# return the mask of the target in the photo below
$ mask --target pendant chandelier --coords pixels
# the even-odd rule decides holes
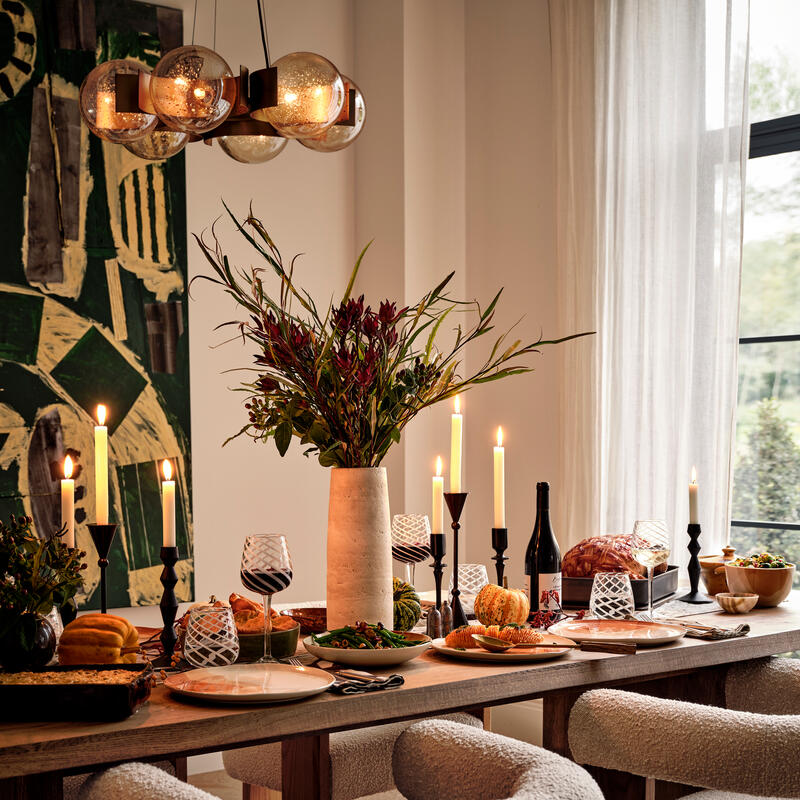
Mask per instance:
[[[323,56],[308,52],[289,53],[271,65],[262,0],[256,0],[266,67],[251,72],[242,66],[236,76],[223,58],[212,49],[194,44],[176,48],[163,55],[151,72],[135,60],[119,59],[98,64],[88,75],[80,88],[80,111],[91,132],[109,142],[118,144],[145,160],[161,160],[179,153],[188,143],[202,141],[209,145],[216,139],[224,153],[240,163],[253,164],[267,162],[281,153],[291,138],[307,148],[321,152],[336,152],[351,144],[359,136],[365,121],[365,101],[358,87]]]

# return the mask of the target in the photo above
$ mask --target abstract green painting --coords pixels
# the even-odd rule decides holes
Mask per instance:
[[[187,304],[185,163],[183,153],[164,161],[144,161],[122,147],[93,137],[80,119],[78,97],[82,80],[97,63],[116,58],[131,58],[151,70],[163,52],[182,44],[182,15],[178,10],[127,0],[4,0],[0,6],[0,139],[4,142],[0,230],[0,516],[23,512],[33,517],[39,536],[51,536],[60,526],[59,482],[66,454],[76,463],[76,537],[89,562],[85,593],[77,598],[81,608],[96,608],[99,572],[87,523],[95,521],[93,415],[99,402],[108,406],[110,518],[119,528],[109,556],[108,583],[110,608],[159,603],[161,530],[159,462],[169,457],[177,469],[178,599],[193,599],[193,564]]]

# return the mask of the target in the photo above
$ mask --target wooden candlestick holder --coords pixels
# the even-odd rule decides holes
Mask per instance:
[[[496,564],[497,585],[502,587],[503,581],[505,564],[508,560],[504,553],[508,546],[508,533],[507,528],[492,528],[492,547],[495,552],[493,559]]]
[[[454,545],[453,550],[453,588],[451,592],[452,601],[453,627],[457,628],[467,623],[466,615],[460,601],[460,592],[458,584],[458,546],[460,526],[460,519],[467,496],[467,492],[444,492],[444,498],[451,516],[452,524]]]
[[[117,528],[117,524],[106,524],[88,523],[88,527],[98,555],[98,565],[100,569],[100,595],[101,613],[107,613],[107,595],[106,570],[109,562],[108,556],[113,539]]]

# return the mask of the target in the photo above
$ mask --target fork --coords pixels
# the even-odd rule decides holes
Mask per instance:
[[[303,666],[303,665],[299,658],[293,657],[289,657],[284,659],[283,663],[286,663],[290,665],[297,666]]]
[[[706,631],[715,630],[713,626],[708,626],[686,620],[670,619],[656,619],[646,612],[638,612],[635,618],[643,622],[677,624],[682,626]]]

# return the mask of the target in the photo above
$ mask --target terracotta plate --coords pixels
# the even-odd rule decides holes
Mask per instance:
[[[164,685],[178,694],[215,702],[234,703],[257,703],[280,702],[307,697],[324,692],[336,679],[322,670],[310,667],[301,667],[285,664],[235,664],[228,666],[195,669],[167,677]]]
[[[560,657],[569,652],[569,648],[560,649],[554,648],[541,648],[533,646],[523,648],[517,647],[503,653],[493,653],[477,646],[473,648],[463,649],[448,647],[443,638],[433,640],[432,645],[435,651],[444,655],[459,659],[498,662],[527,662],[551,659]],[[557,644],[573,644],[573,641],[562,636],[545,633],[543,642]]]
[[[407,632],[402,634],[408,639],[419,643],[409,647],[369,650],[371,649],[347,649],[327,647],[314,644],[312,637],[306,637],[303,641],[303,645],[308,652],[320,659],[347,665],[375,667],[392,666],[406,662],[420,655],[431,646],[431,638],[425,635]]]
[[[685,630],[682,626],[662,623],[652,623],[633,620],[584,619],[582,620],[564,620],[554,625],[548,630],[555,634],[566,636],[577,642],[586,641],[598,641],[631,642],[643,646],[661,645],[678,640],[685,635]]]

